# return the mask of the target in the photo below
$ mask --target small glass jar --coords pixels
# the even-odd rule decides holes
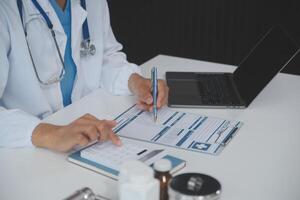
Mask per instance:
[[[157,161],[154,163],[154,168],[155,172],[154,177],[159,180],[160,184],[160,200],[168,200],[168,186],[169,182],[172,177],[170,173],[171,168],[172,166],[170,161],[166,159],[162,159]]]

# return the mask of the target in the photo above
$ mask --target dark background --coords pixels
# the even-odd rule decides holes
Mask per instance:
[[[267,30],[274,25],[279,24],[285,28],[296,41],[300,45],[300,0],[108,0],[111,14],[111,21],[114,32],[118,41],[122,43],[124,47],[124,51],[127,55],[129,61],[140,64],[159,54],[163,54],[183,57],[229,64],[238,65],[241,60]],[[286,72],[300,75],[300,52],[289,65],[283,70]]]

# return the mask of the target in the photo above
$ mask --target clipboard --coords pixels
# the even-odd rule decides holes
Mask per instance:
[[[183,112],[166,107],[162,108],[158,111],[158,122],[154,122],[152,113],[139,110],[136,105],[132,106],[114,119],[117,121],[117,125],[114,129],[115,133],[122,137],[143,141],[186,150],[216,155],[220,154],[224,148],[228,145],[231,140],[242,126],[242,121],[230,120],[221,118],[202,115],[191,113]]]

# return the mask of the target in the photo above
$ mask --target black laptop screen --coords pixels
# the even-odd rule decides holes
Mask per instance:
[[[234,73],[234,80],[240,94],[243,99],[246,103],[248,105],[258,94],[285,65],[296,52],[298,47],[285,31],[284,31],[278,26],[271,29],[259,42],[256,46],[249,54],[241,63],[238,68]]]

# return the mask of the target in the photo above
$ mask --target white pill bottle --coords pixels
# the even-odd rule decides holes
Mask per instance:
[[[119,200],[159,200],[159,181],[154,178],[154,172],[152,168],[143,163],[139,161],[127,161],[122,164],[120,168],[118,187]]]

